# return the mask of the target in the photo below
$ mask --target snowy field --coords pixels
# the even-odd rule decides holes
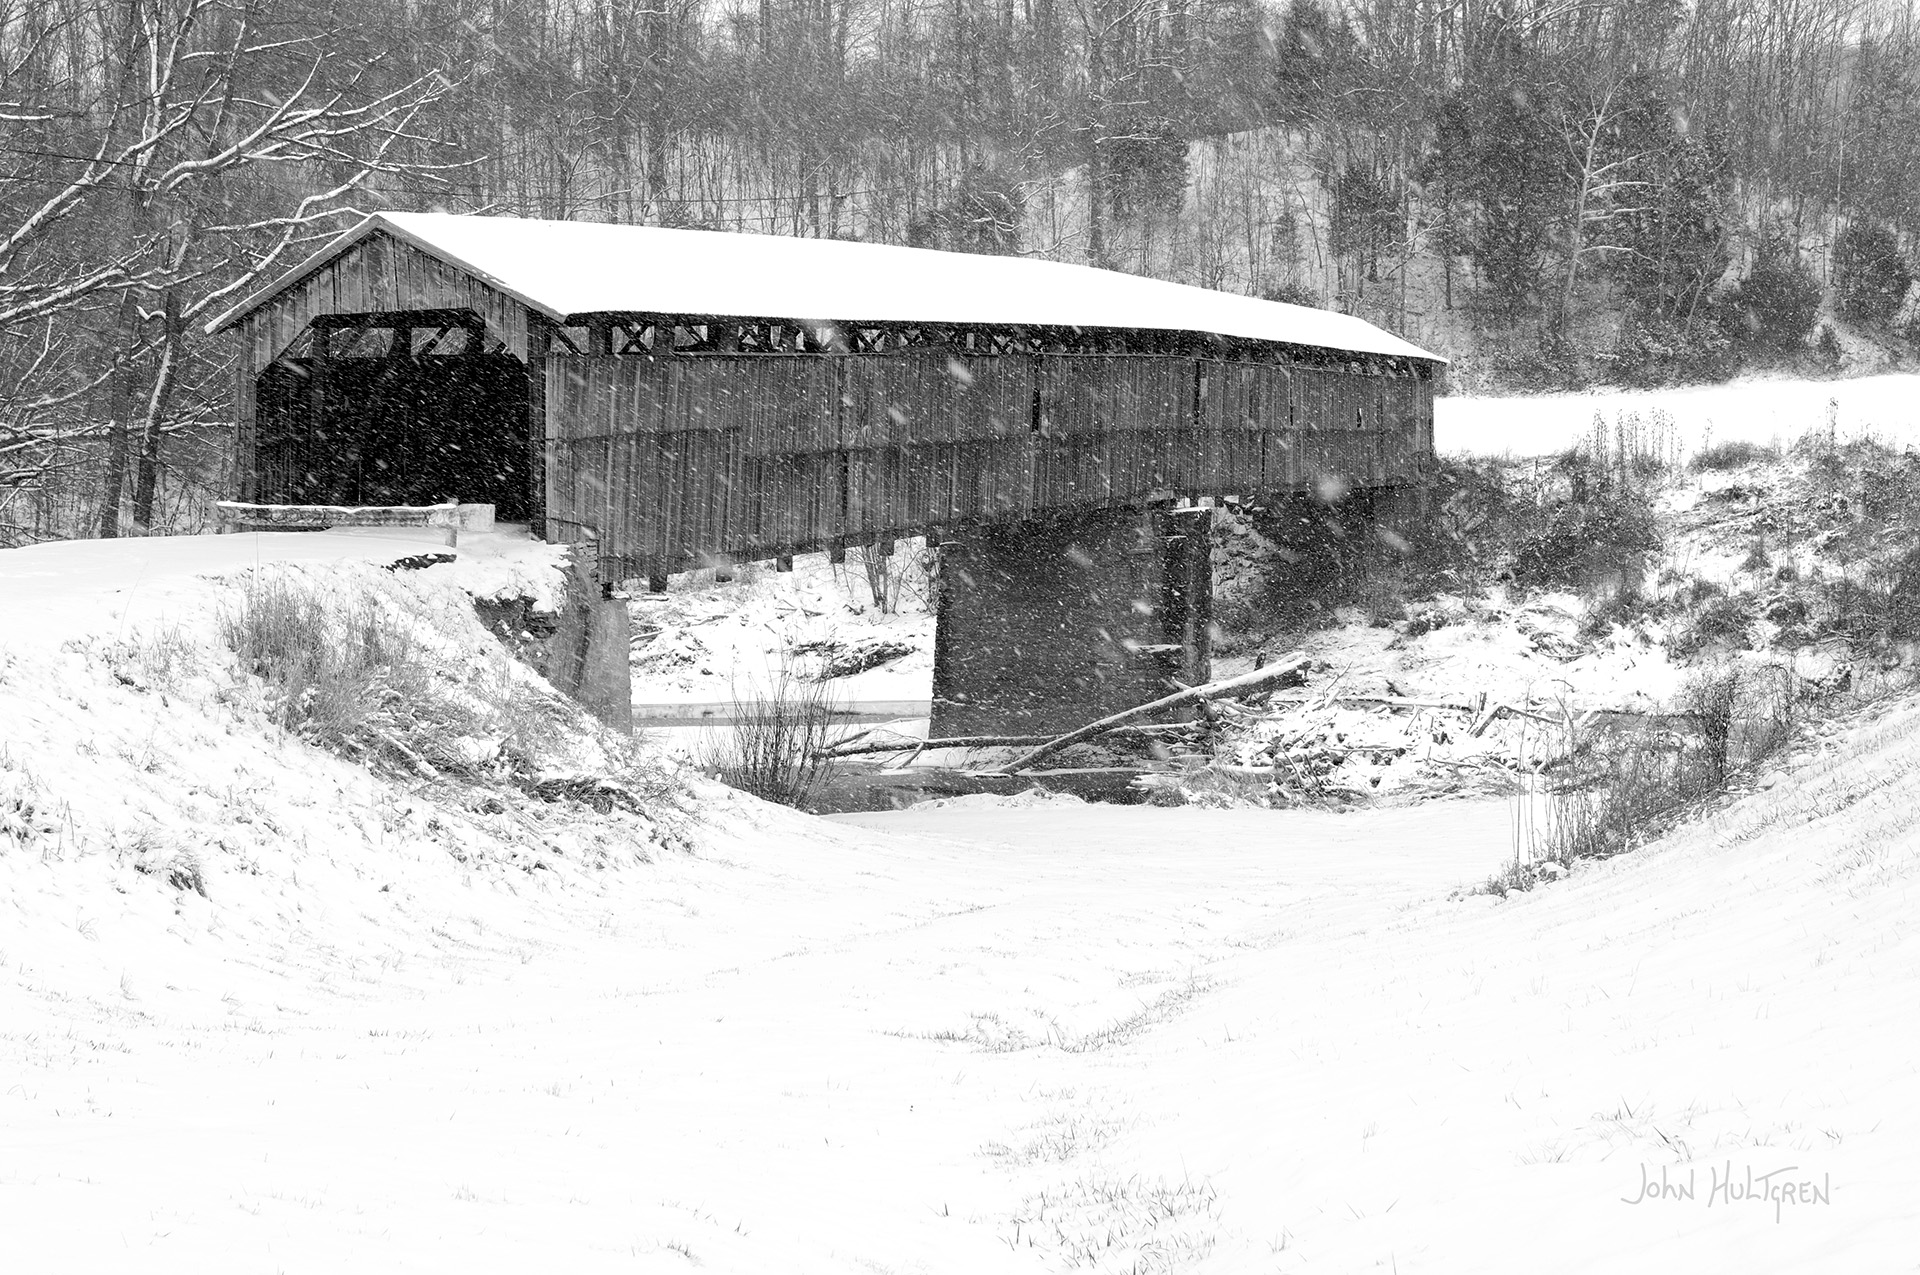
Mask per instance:
[[[1916,714],[1906,709],[1835,743],[1820,762],[1668,844],[1506,901],[1447,898],[1508,852],[1508,812],[1496,802],[1344,816],[1060,807],[925,810],[820,823],[760,806],[713,829],[708,848],[550,897],[418,868],[390,895],[338,884],[382,871],[307,846],[278,902],[291,924],[272,938],[222,899],[105,888],[89,865],[0,859],[7,878],[0,1219],[16,1270],[1432,1271],[1911,1271],[1920,1237],[1911,1196],[1920,1094],[1897,1024],[1920,996],[1914,915]],[[1659,1179],[1696,1195],[1628,1203]],[[1741,1199],[1750,1173],[1773,1196]]]
[[[1899,449],[1920,444],[1920,375],[1892,374],[1848,380],[1822,381],[1753,379],[1718,385],[1655,390],[1506,397],[1443,397],[1435,401],[1435,443],[1441,454],[1531,456],[1565,451],[1590,433],[1597,417],[1611,427],[1635,417],[1648,433],[1663,433],[1684,459],[1711,443],[1739,440],[1765,445],[1786,445],[1814,431],[1832,430],[1839,442],[1868,436]]]

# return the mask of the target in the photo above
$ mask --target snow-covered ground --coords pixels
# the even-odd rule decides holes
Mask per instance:
[[[550,609],[559,594],[564,547],[532,541],[523,530],[462,534],[457,548],[447,548],[443,530],[396,527],[54,542],[0,551],[0,597],[6,601],[8,620],[0,628],[4,651],[60,643],[79,637],[159,631],[182,624],[198,629],[210,622],[204,581],[212,575],[238,579],[251,569],[279,564],[323,567],[342,562],[390,563],[410,557],[433,563],[424,568],[436,582],[449,582],[475,597],[526,597]]]
[[[373,888],[387,866],[313,841],[283,847],[277,905],[213,885],[211,902],[112,874],[101,860],[0,858],[5,876],[1,1214],[12,1270],[896,1270],[1894,1271],[1912,1269],[1920,1229],[1911,1199],[1920,1093],[1898,1023],[1920,993],[1914,914],[1916,713],[1909,707],[1839,740],[1814,764],[1669,842],[1524,896],[1449,898],[1508,853],[1508,811],[1488,802],[1352,815],[967,804],[821,823],[762,806],[715,821],[701,850],[558,889],[406,862],[394,891]],[[1640,1200],[1648,1178],[1695,1194]]]
[[[213,618],[253,568],[445,610],[450,668],[486,656],[464,596],[551,588],[554,565],[526,542],[463,542],[459,561],[389,575],[379,564],[438,544],[332,533],[42,546],[0,560],[0,1271],[931,1271],[1894,1272],[1920,1264],[1920,1080],[1901,1026],[1919,1000],[1920,702],[1890,701],[1812,741],[1730,803],[1659,843],[1500,900],[1472,890],[1509,860],[1524,813],[1497,799],[1330,812],[1088,806],[1065,798],[977,798],[820,821],[733,795],[659,762],[687,806],[652,818],[371,771],[271,728],[232,667],[209,663]],[[867,625],[856,579],[802,560],[802,570],[635,603],[721,664],[659,667],[658,693],[697,703],[760,638],[847,642],[926,623],[923,610]],[[1491,627],[1452,623],[1402,643],[1386,628],[1347,652],[1344,676],[1439,692],[1469,673],[1506,695],[1537,665],[1596,695],[1670,675],[1603,641],[1586,666],[1551,654],[1575,620],[1537,599]],[[724,588],[762,608],[749,625],[719,615]],[[912,654],[858,677],[925,677]]]
[[[1637,423],[1648,435],[1659,434],[1685,459],[1713,442],[1740,441],[1784,446],[1812,432],[1830,430],[1839,442],[1868,436],[1898,449],[1920,445],[1920,375],[1888,374],[1849,380],[1820,381],[1751,379],[1709,386],[1510,397],[1446,396],[1435,401],[1435,445],[1443,455],[1534,456],[1563,452],[1591,434],[1597,417],[1611,431],[1622,423]]]

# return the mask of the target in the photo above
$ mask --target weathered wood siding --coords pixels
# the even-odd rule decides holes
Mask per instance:
[[[1300,490],[1329,480],[1355,487],[1380,486],[1411,476],[1432,450],[1430,381],[1328,368],[1155,355],[1001,355],[960,357],[933,351],[883,354],[698,354],[553,357],[547,361],[547,526],[556,540],[598,539],[601,554],[635,575],[688,569],[709,555],[760,557],[919,532],[930,526],[1015,519],[1047,512],[1137,505],[1169,493],[1220,495]]]
[[[317,316],[442,309],[471,309],[485,320],[488,332],[524,363],[527,357],[527,318],[523,303],[495,290],[466,273],[385,234],[375,232],[285,290],[247,317],[240,326],[243,350],[257,373],[286,350]]]

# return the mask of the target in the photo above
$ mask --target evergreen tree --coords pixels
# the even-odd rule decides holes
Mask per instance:
[[[1491,310],[1512,317],[1535,300],[1551,241],[1552,229],[1567,203],[1567,178],[1560,151],[1557,102],[1548,68],[1509,34],[1501,37],[1478,85],[1471,89],[1473,158],[1468,191],[1478,213],[1467,243]]]
[[[1786,352],[1802,348],[1817,319],[1821,293],[1819,282],[1805,265],[1787,232],[1777,229],[1768,233],[1758,246],[1754,265],[1730,298],[1744,321],[1744,330],[1749,343],[1763,350]]]
[[[1889,321],[1900,308],[1914,276],[1899,251],[1893,234],[1884,227],[1870,222],[1852,222],[1840,234],[1835,242],[1833,262],[1837,310],[1845,317],[1863,323],[1881,324]]]

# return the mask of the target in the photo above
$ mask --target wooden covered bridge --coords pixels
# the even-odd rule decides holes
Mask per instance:
[[[1283,495],[1335,482],[1344,489],[1387,489],[1413,480],[1431,454],[1434,356],[1355,318],[1077,266],[843,242],[444,214],[378,214],[209,326],[239,334],[236,415],[241,500],[298,505],[484,501],[549,540],[593,542],[604,577],[650,580],[724,559],[762,559],[930,533],[944,557],[935,671],[937,730],[1047,728],[1091,710],[1149,699],[1168,677],[1205,676],[1208,567],[1194,497]]]

